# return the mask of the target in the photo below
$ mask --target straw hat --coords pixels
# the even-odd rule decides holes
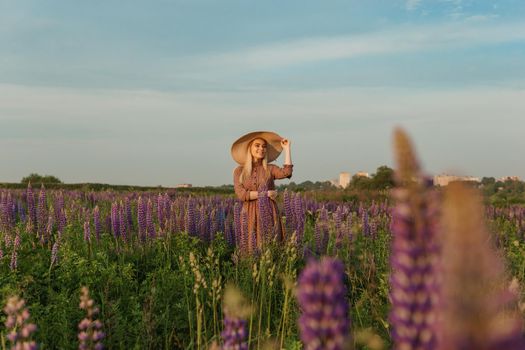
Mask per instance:
[[[247,149],[250,142],[255,139],[259,138],[264,139],[267,143],[267,158],[268,162],[274,161],[279,156],[282,151],[282,147],[280,143],[283,138],[276,133],[268,131],[256,131],[244,135],[234,142],[231,148],[231,154],[234,160],[241,165],[244,165],[246,158]]]

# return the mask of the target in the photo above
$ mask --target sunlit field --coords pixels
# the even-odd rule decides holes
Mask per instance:
[[[481,206],[469,188],[453,186],[443,191],[427,185],[408,140],[399,132],[396,147],[398,185],[386,201],[319,201],[303,194],[286,191],[279,195],[278,202],[287,233],[282,241],[274,236],[270,227],[260,250],[244,232],[240,204],[234,196],[178,191],[89,191],[50,189],[32,183],[25,189],[1,190],[0,298],[5,307],[0,328],[2,349],[24,343],[27,348],[56,349],[218,349],[390,349],[451,349],[464,343],[469,350],[485,343],[487,349],[522,349],[520,286],[525,280],[525,208]]]

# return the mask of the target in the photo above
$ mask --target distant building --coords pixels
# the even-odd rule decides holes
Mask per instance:
[[[446,186],[451,182],[459,181],[474,182],[481,182],[481,179],[477,177],[467,176],[458,176],[454,175],[442,174],[443,175],[438,175],[434,176],[433,180],[433,184],[436,186]]]
[[[370,176],[368,172],[357,172],[355,175],[355,176],[360,177],[365,177],[369,178]]]
[[[350,173],[346,172],[341,172],[339,176],[339,179],[338,186],[344,189],[345,188],[349,186],[351,178]]]
[[[177,188],[191,188],[192,186],[192,184],[185,183],[183,184],[178,184],[174,187]]]
[[[502,182],[511,181],[520,181],[520,178],[517,176],[505,176],[501,178],[498,180]]]
[[[331,182],[329,183],[335,187],[339,187],[339,179],[332,179],[328,181]]]

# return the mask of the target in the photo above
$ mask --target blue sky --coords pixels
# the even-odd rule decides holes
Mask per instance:
[[[197,185],[218,185],[232,182],[234,163],[228,152],[233,140],[251,130],[273,130],[292,140],[292,158],[295,165],[294,181],[331,179],[341,171],[373,171],[382,164],[392,166],[391,134],[394,126],[403,126],[413,138],[425,169],[430,173],[455,173],[477,176],[525,175],[525,165],[520,156],[525,144],[525,2],[516,0],[496,1],[453,0],[365,1],[64,1],[0,1],[0,160],[3,165],[0,181],[17,181],[31,172],[56,175],[64,181],[169,186],[187,182]]]

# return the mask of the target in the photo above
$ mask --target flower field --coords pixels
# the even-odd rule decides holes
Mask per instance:
[[[58,349],[207,349],[212,348],[235,349],[390,349],[523,349],[523,339],[520,285],[525,281],[525,207],[483,207],[472,190],[455,185],[443,192],[427,186],[407,137],[398,133],[396,147],[398,185],[388,202],[356,202],[318,201],[298,193],[286,192],[280,194],[279,204],[287,234],[284,240],[275,239],[267,222],[264,248],[258,250],[243,229],[244,220],[238,201],[232,196],[193,195],[186,192],[96,192],[53,190],[30,186],[24,190],[0,190],[0,299],[5,308],[1,316],[0,343],[3,350],[24,342],[27,348]]]

